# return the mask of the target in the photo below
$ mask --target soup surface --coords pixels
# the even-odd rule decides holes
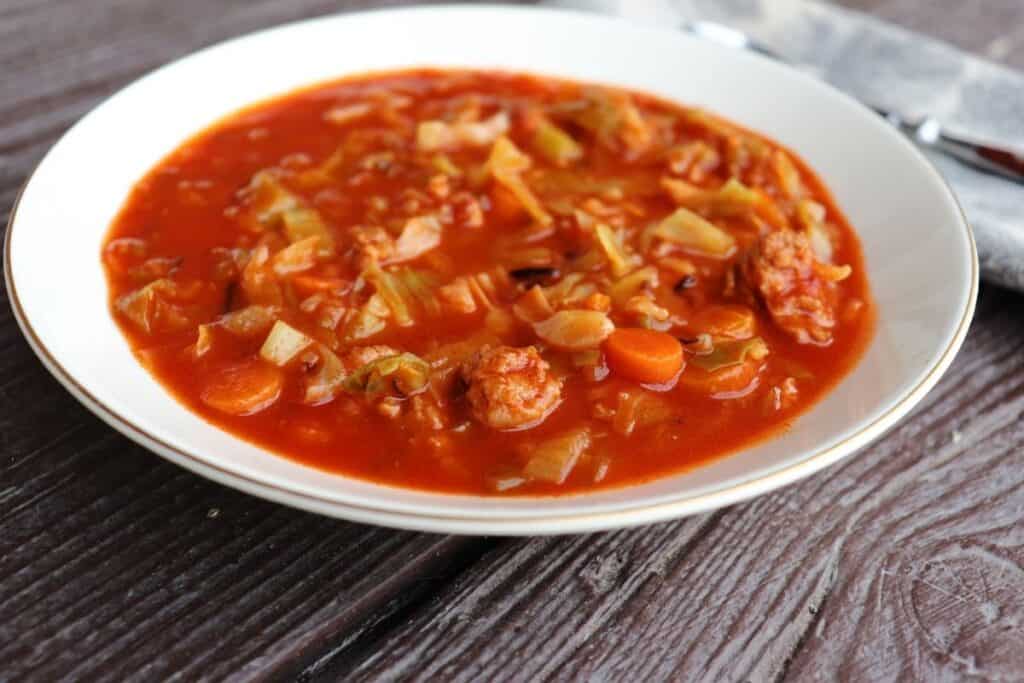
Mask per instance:
[[[179,147],[138,183],[112,227],[103,249],[112,312],[141,362],[184,404],[213,424],[290,459],[375,482],[436,491],[494,495],[555,494],[638,483],[690,468],[774,434],[819,399],[855,364],[871,336],[874,313],[857,238],[815,174],[785,148],[713,115],[634,92],[533,76],[494,72],[416,70],[348,78],[265,102],[227,118]]]

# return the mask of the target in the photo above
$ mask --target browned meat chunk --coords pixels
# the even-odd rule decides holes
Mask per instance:
[[[763,236],[747,261],[744,273],[748,282],[763,301],[775,323],[801,343],[827,345],[831,343],[836,322],[834,280],[843,278],[849,271],[817,262],[809,240],[804,234],[792,231],[779,231]]]
[[[550,374],[550,367],[534,347],[519,348],[500,346],[495,348],[485,348],[463,366],[462,373],[469,387],[467,396],[475,417],[481,422],[498,430],[515,430],[529,428],[543,421],[557,406],[561,398],[561,382]]]

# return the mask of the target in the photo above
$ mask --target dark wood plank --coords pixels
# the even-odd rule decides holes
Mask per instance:
[[[379,619],[409,603],[471,561],[486,544],[470,539],[397,532],[341,522],[291,510],[211,484],[163,461],[115,434],[89,415],[34,364],[10,378],[6,362],[1,368],[0,419],[4,453],[0,497],[0,678],[107,680],[155,680],[173,674],[219,678],[235,672],[250,678],[295,670],[318,657],[325,647],[359,631],[369,618]],[[27,349],[9,344],[3,357],[29,361]]]
[[[353,635],[369,617],[379,618],[409,602],[471,561],[481,546],[476,540],[397,532],[335,521],[260,501],[200,479],[161,460],[110,431],[81,408],[39,368],[30,365],[0,387],[0,426],[4,453],[0,497],[0,678],[152,680],[175,674],[216,678],[239,672],[246,678],[296,670],[338,639]],[[27,349],[11,345],[6,356],[29,362]]]

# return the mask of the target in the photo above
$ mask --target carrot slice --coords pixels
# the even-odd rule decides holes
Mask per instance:
[[[262,411],[277,401],[281,394],[283,386],[283,375],[278,368],[258,360],[250,360],[223,368],[212,377],[202,390],[201,397],[204,403],[222,412],[240,416],[249,415]]]
[[[622,376],[642,383],[659,384],[671,381],[681,370],[684,362],[682,346],[675,338],[664,332],[640,328],[618,328],[604,341],[604,350],[608,365],[614,372]]]

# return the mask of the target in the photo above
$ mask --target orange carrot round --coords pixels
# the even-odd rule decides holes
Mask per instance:
[[[222,368],[207,381],[200,395],[204,403],[222,412],[240,416],[249,415],[262,411],[277,401],[281,394],[284,382],[283,375],[276,367],[258,360],[250,360]]]
[[[618,328],[604,341],[604,350],[609,367],[614,372],[622,376],[642,383],[659,384],[671,381],[681,370],[684,362],[682,346],[677,339],[667,333],[641,328]]]

